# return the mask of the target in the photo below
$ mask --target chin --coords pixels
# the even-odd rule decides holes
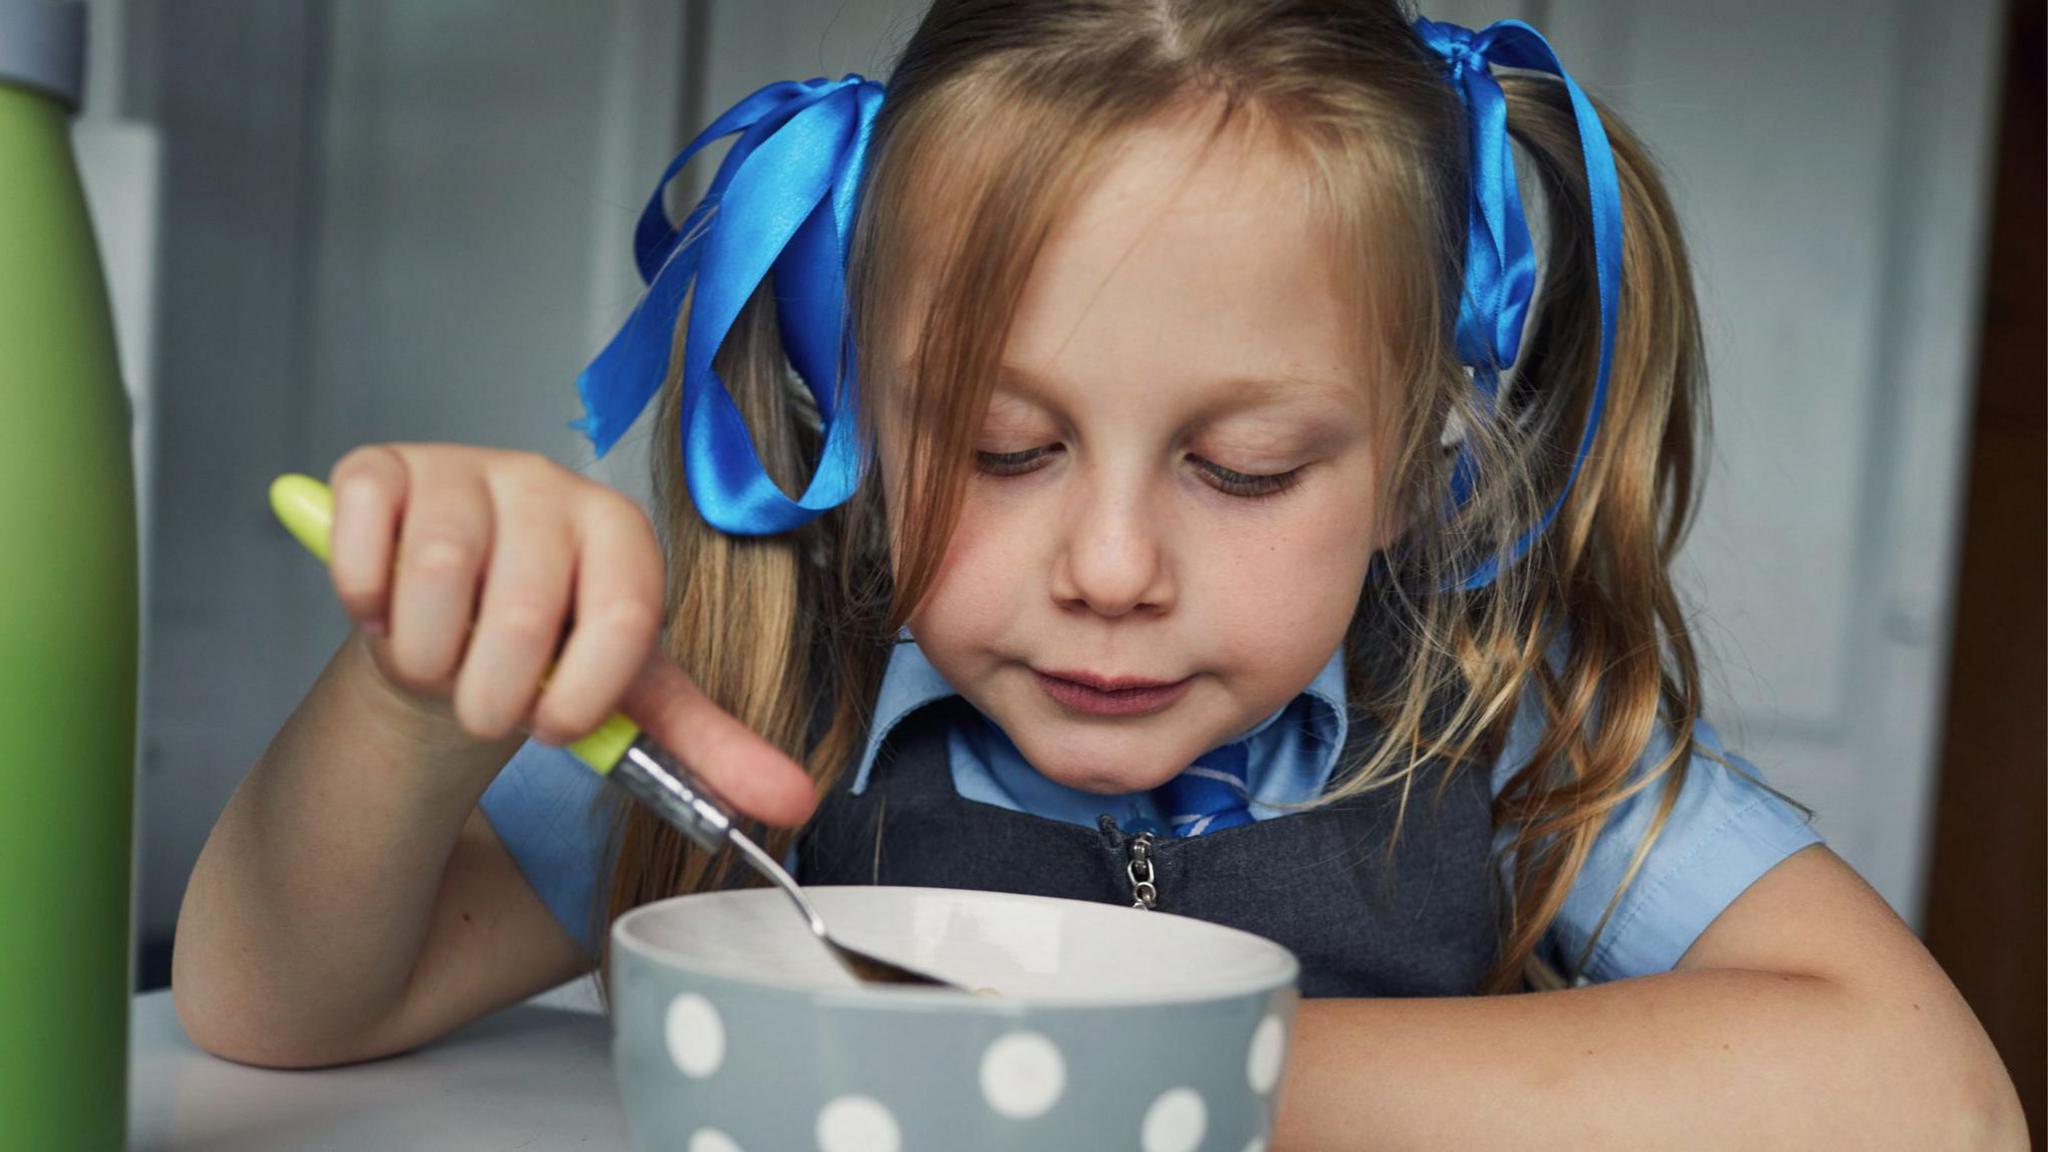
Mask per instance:
[[[1137,765],[1129,755],[1118,752],[1113,745],[1124,741],[1116,741],[1100,749],[1071,748],[1062,753],[1049,750],[1044,758],[1032,755],[1030,750],[1020,748],[1029,763],[1042,775],[1064,786],[1093,794],[1114,796],[1151,790],[1178,773],[1180,765]],[[1120,765],[1120,768],[1105,768],[1104,765]]]
[[[1157,784],[1116,776],[1105,776],[1099,773],[1075,774],[1041,771],[1041,774],[1069,788],[1097,795],[1114,796],[1146,791]]]
[[[1187,726],[1186,700],[1165,712],[1142,718],[1087,720],[1063,714],[1049,702],[1037,698],[1018,701],[1007,698],[993,699],[983,710],[1011,740],[1021,755],[1040,775],[1063,786],[1092,794],[1112,796],[1148,791],[1179,773],[1201,749],[1178,749]]]

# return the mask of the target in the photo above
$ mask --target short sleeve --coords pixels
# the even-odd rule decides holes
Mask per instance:
[[[529,739],[518,749],[480,799],[479,806],[529,884],[572,939],[587,952],[596,951],[594,908],[607,838],[609,806],[599,802],[604,782],[566,750]]]
[[[1695,724],[1695,747],[1680,794],[1665,826],[1604,928],[1582,974],[1587,982],[1603,982],[1670,970],[1709,924],[1751,884],[1789,855],[1822,839],[1798,809],[1761,785],[1762,775],[1753,765],[1726,751],[1712,727],[1703,720]],[[1625,800],[1601,831],[1545,942],[1550,953],[1569,964],[1578,957],[1620,883],[1661,801],[1664,786],[1654,783]],[[1539,736],[1540,710],[1525,702],[1493,778],[1495,794],[1525,763]],[[1639,774],[1653,768],[1671,750],[1670,733],[1661,723],[1634,771]]]

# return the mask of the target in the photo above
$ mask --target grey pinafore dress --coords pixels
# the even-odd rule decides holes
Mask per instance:
[[[977,889],[1133,905],[1149,862],[1156,909],[1247,930],[1290,947],[1300,961],[1303,996],[1402,997],[1476,994],[1496,955],[1495,899],[1489,855],[1492,833],[1489,790],[1479,772],[1458,771],[1437,804],[1435,777],[1415,785],[1391,864],[1385,848],[1400,804],[1398,787],[1386,787],[1325,806],[1185,839],[1127,834],[1107,812],[1091,828],[961,798],[953,785],[947,746],[948,727],[969,703],[956,696],[922,708],[896,725],[879,751],[867,785],[859,796],[850,791],[851,772],[825,797],[798,844],[799,879],[805,884],[876,884]]]

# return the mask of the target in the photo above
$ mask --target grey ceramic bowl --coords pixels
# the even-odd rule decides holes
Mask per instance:
[[[855,886],[806,889],[835,934],[857,947],[997,994],[857,984],[831,960],[778,890],[754,889],[678,897],[636,909],[613,924],[611,982],[615,1067],[636,1147],[647,1152],[909,1152],[998,1149],[1140,1149],[1144,1152],[1256,1152],[1264,1148],[1292,1030],[1299,963],[1287,949],[1257,936],[1184,917],[1103,904],[962,890]]]

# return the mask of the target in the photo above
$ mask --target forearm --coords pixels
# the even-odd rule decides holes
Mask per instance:
[[[201,852],[180,911],[173,978],[181,1017],[225,1048],[264,1058],[266,1044],[310,1045],[339,1040],[381,1018],[401,997],[429,929],[441,878],[465,818],[518,740],[482,743],[464,735],[445,710],[403,699],[383,680],[359,635],[352,635],[237,790]]]
[[[1400,1000],[1319,1000],[1302,1002],[1273,1144],[1275,1150],[1565,1148],[1895,1148],[1916,1150],[2005,1146],[1976,1126],[1997,1121],[2009,1083],[1987,1084],[1980,1064],[1942,1056],[1957,1050],[1935,1018],[1951,1006],[1892,1003],[1821,978],[1760,971],[1713,969],[1675,972],[1577,989],[1502,997]]]

